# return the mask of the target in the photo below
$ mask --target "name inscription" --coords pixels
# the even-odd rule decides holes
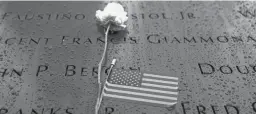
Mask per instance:
[[[227,104],[222,106],[212,105],[209,106],[209,107],[199,104],[192,108],[196,108],[196,112],[193,112],[193,114],[208,114],[206,113],[218,114],[221,112],[219,111],[226,112],[222,114],[239,114],[242,112],[239,108],[238,106],[235,106],[231,104]],[[75,109],[70,107],[66,107],[68,108],[49,108],[33,109],[33,108],[28,111],[29,110],[25,110],[32,114],[75,114],[77,113]],[[182,101],[181,103],[182,113],[185,114],[190,114],[192,109],[191,110],[190,102],[188,101]],[[114,107],[105,107],[105,109],[104,114],[113,114],[120,113],[116,111]],[[2,107],[0,109],[0,114],[10,114],[8,108]],[[256,102],[253,102],[251,105],[250,109],[255,113],[256,111]],[[24,114],[25,111],[21,109],[16,109],[18,110],[14,113],[12,114]],[[147,114],[144,112],[140,113],[143,114]]]
[[[180,44],[185,43],[185,44],[206,43],[221,43],[236,42],[240,42],[244,43],[247,42],[251,42],[255,43],[256,41],[256,37],[250,36],[228,36],[222,35],[214,37],[193,37],[195,36],[189,37],[173,37],[156,34],[149,34],[144,37],[148,43],[153,44]],[[0,41],[2,44],[11,45],[40,45],[38,44],[47,45],[55,43],[57,42],[55,41],[52,40],[56,38],[44,37],[37,38],[21,37],[14,37],[4,38],[0,37]],[[59,38],[57,43],[63,45],[71,44],[76,45],[85,45],[98,44],[105,43],[104,38],[100,36],[96,38],[84,37],[77,37],[65,35],[64,35],[60,37]],[[110,43],[117,44],[121,42],[124,43],[136,44],[143,43],[140,36],[134,36],[124,37],[119,39],[115,38],[111,38],[111,35],[110,38]]]
[[[11,12],[6,12],[1,15],[1,19],[4,20],[27,20],[25,21],[34,20],[85,20],[88,16],[87,14],[79,13],[40,13],[42,14],[34,13],[28,13],[22,14]],[[158,12],[154,13],[138,13],[128,14],[128,18],[129,16],[132,20],[143,19],[153,19],[151,20],[158,19],[173,19],[173,18],[181,20],[186,19],[184,18],[192,19],[196,18],[194,14],[190,12],[189,13],[183,12],[179,12],[177,16],[175,17],[170,16],[170,14],[167,14],[163,12]]]

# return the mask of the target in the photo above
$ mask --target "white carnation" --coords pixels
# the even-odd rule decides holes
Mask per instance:
[[[97,20],[101,23],[100,24],[107,28],[108,24],[111,24],[110,30],[119,31],[117,30],[122,30],[126,28],[125,22],[128,20],[127,13],[128,12],[125,12],[123,7],[121,7],[123,6],[117,3],[108,3],[106,7],[105,7],[103,11],[99,10],[96,11],[96,16]]]

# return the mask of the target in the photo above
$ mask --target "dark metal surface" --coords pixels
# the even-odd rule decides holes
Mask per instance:
[[[256,40],[255,31],[255,2],[223,2],[219,1],[211,2],[154,2],[126,2],[120,2],[128,13],[128,28],[127,33],[110,34],[110,40],[107,55],[107,61],[104,70],[109,66],[113,58],[117,58],[117,67],[126,69],[148,71],[160,73],[169,73],[173,76],[179,77],[179,102],[168,109],[110,99],[104,99],[101,108],[101,114],[209,114],[251,114],[256,113],[255,96],[255,44]],[[37,114],[59,114],[93,114],[97,96],[97,66],[104,48],[104,35],[101,28],[96,25],[95,16],[96,10],[103,9],[105,2],[97,2],[82,1],[78,2],[2,2],[0,6],[1,19],[0,32],[1,39],[0,50],[1,67],[0,94],[0,114],[29,114],[33,112]]]

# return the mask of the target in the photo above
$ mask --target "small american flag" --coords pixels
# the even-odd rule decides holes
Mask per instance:
[[[125,100],[142,102],[147,104],[151,104],[159,106],[165,106],[167,107],[173,105],[177,103],[178,91],[178,78],[176,77],[167,76],[156,74],[144,72],[120,69],[113,69],[105,84],[103,94],[104,97],[108,97],[120,99]]]

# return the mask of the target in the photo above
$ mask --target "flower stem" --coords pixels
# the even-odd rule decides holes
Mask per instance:
[[[105,33],[105,45],[103,54],[101,59],[98,65],[98,87],[99,85],[98,91],[98,95],[97,102],[95,108],[95,114],[98,114],[98,111],[100,107],[100,103],[102,98],[101,97],[101,87],[102,89],[101,84],[101,70],[103,61],[106,55],[107,48],[108,44],[107,46],[108,39],[108,35],[110,26],[110,24],[109,24]]]
[[[109,72],[107,75],[106,80],[104,82],[103,87],[101,91],[100,97],[99,97],[97,111],[98,111],[98,110],[100,107],[104,94],[104,92],[103,92],[106,86],[107,80],[108,79],[113,67],[114,67],[114,65],[110,67]],[[98,113],[98,112],[97,112],[97,113]]]

